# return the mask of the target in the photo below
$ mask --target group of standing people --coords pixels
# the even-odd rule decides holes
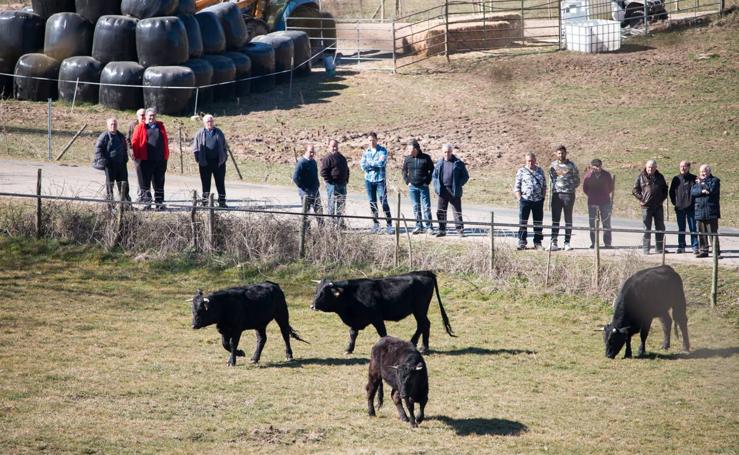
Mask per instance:
[[[412,234],[431,233],[438,237],[446,236],[447,212],[450,203],[454,210],[456,230],[460,236],[464,236],[461,200],[463,187],[470,178],[464,162],[455,156],[451,144],[445,144],[442,148],[443,156],[435,164],[429,155],[423,152],[417,140],[413,139],[408,145],[402,168],[403,179],[407,186],[416,222]],[[360,166],[364,173],[364,184],[373,220],[372,232],[379,233],[384,231],[380,224],[378,203],[383,209],[386,225],[384,232],[393,234],[392,216],[387,196],[387,168],[388,150],[379,144],[376,133],[372,132],[367,136],[368,146],[361,157]],[[346,158],[340,153],[338,141],[332,139],[329,143],[329,153],[321,159],[320,174],[326,185],[330,215],[342,215],[345,204],[346,190],[349,179],[349,169]],[[306,207],[321,214],[319,171],[315,158],[315,146],[308,145],[305,154],[297,161],[293,174],[293,181],[298,188],[298,192]],[[438,230],[434,231],[431,210],[430,188],[432,184],[438,199],[437,212]]]
[[[139,109],[136,113],[136,120],[130,123],[126,137],[118,129],[118,122],[116,118],[106,119],[107,130],[100,134],[96,142],[93,167],[105,171],[107,197],[112,200],[116,185],[122,199],[130,202],[131,198],[128,191],[128,176],[127,165],[129,158],[133,161],[138,183],[137,203],[143,203],[143,210],[149,210],[153,201],[155,210],[166,210],[164,189],[169,155],[169,141],[165,125],[156,119],[156,112],[153,108]],[[204,115],[203,126],[195,135],[192,146],[195,161],[199,164],[199,171],[201,179],[203,204],[207,204],[211,186],[211,180],[215,180],[218,196],[218,205],[226,208],[225,175],[228,155],[225,137],[222,131],[215,127],[213,115]]]
[[[701,164],[699,176],[690,174],[690,161],[680,162],[678,175],[674,176],[669,187],[659,171],[655,160],[649,160],[636,179],[632,189],[633,196],[639,201],[645,230],[642,243],[643,254],[649,254],[651,247],[651,230],[665,231],[664,202],[668,196],[674,208],[679,232],[677,253],[685,253],[687,248],[685,231],[690,233],[692,252],[698,257],[707,257],[711,240],[707,234],[718,232],[718,220],[720,216],[720,180],[713,175],[709,164]],[[515,178],[513,192],[519,204],[518,250],[527,249],[527,222],[533,216],[534,232],[533,244],[535,249],[543,249],[543,209],[547,194],[548,182],[552,189],[551,202],[552,223],[550,249],[554,251],[558,250],[558,238],[561,215],[564,211],[565,225],[564,250],[570,250],[572,218],[576,189],[580,184],[579,172],[575,164],[567,158],[566,146],[560,145],[555,150],[558,159],[551,162],[547,172],[537,165],[536,155],[532,152],[526,154],[526,164],[518,170]],[[611,217],[613,207],[614,177],[604,169],[601,159],[594,159],[582,181],[583,191],[587,197],[590,233],[590,249],[595,247],[595,220],[602,222],[604,248],[612,248]],[[655,252],[660,253],[665,252],[664,232],[655,232]],[[716,238],[717,254],[719,244]]]

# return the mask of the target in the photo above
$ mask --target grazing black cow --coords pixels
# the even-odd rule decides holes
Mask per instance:
[[[428,401],[428,374],[426,365],[422,356],[412,343],[393,337],[387,336],[381,338],[372,348],[369,366],[368,381],[366,387],[369,416],[375,416],[374,397],[377,392],[377,407],[381,408],[383,401],[383,387],[382,380],[384,379],[392,389],[391,396],[396,406],[401,420],[406,422],[410,420],[411,427],[415,427],[424,420],[424,409]],[[417,417],[414,412],[414,403],[419,403],[420,410]],[[409,416],[405,412],[403,405],[403,400],[408,410]]]
[[[632,358],[631,337],[640,332],[641,343],[638,352],[638,357],[643,357],[645,353],[645,344],[653,318],[660,317],[664,334],[662,349],[668,349],[670,345],[670,333],[672,322],[669,311],[672,307],[672,315],[675,321],[675,335],[679,336],[677,329],[679,325],[683,340],[683,350],[689,351],[689,338],[687,325],[686,304],[682,280],[679,274],[667,265],[642,270],[629,277],[623,285],[614,303],[614,314],[612,322],[604,327],[605,352],[607,357],[614,358],[626,343],[625,358]]]
[[[255,329],[257,338],[256,349],[251,359],[252,364],[258,362],[267,339],[266,326],[274,319],[278,324],[286,346],[286,357],[288,361],[293,359],[290,343],[290,337],[305,342],[290,326],[288,310],[284,294],[278,284],[269,282],[249,286],[224,289],[204,297],[200,288],[192,299],[192,328],[199,329],[215,323],[222,338],[222,346],[231,353],[227,365],[235,366],[237,356],[246,356],[238,347],[241,334],[246,329]]]
[[[359,279],[330,282],[324,279],[318,284],[316,297],[310,309],[337,313],[343,322],[350,327],[349,340],[346,353],[352,354],[359,331],[372,324],[382,338],[387,335],[384,321],[399,321],[410,314],[414,314],[417,324],[417,329],[410,341],[416,346],[419,336],[423,336],[421,352],[426,352],[429,348],[430,321],[427,316],[429,306],[435,289],[445,329],[450,336],[454,336],[439,294],[436,276],[432,271],[417,271],[405,274],[377,279]]]

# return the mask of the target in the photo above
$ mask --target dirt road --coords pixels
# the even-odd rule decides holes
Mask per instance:
[[[0,160],[0,193],[35,194],[37,169],[42,169],[42,193],[46,195],[102,198],[105,194],[103,173],[88,167],[62,165],[54,163],[11,160]],[[297,212],[301,209],[295,188],[252,184],[236,180],[232,172],[231,178],[227,182],[228,203],[233,207],[260,206]],[[513,209],[474,205],[463,205],[464,218],[467,223],[481,222],[489,225],[491,211],[495,211],[497,245],[515,246],[515,228],[496,224],[517,224],[517,211]],[[168,206],[173,210],[182,209],[190,203],[193,190],[200,190],[199,178],[169,173],[166,178],[165,195]],[[641,246],[641,234],[616,232],[613,241],[615,249],[600,251],[605,255],[624,255],[628,251]],[[722,266],[739,266],[739,237],[723,237],[721,241],[722,251]],[[349,193],[346,211],[347,215],[364,216],[370,215],[364,193]],[[590,254],[588,247],[590,243],[587,231],[575,230],[571,243],[574,249],[571,253],[561,252],[557,254]],[[466,224],[467,241],[483,241],[490,237],[487,226]],[[669,254],[667,262],[691,263],[709,265],[709,259],[695,259],[692,254]],[[642,223],[638,220],[614,218],[613,228],[640,229]],[[404,217],[412,218],[412,210],[405,194],[401,199],[401,212]],[[353,229],[370,228],[370,220],[356,219],[348,222]],[[587,216],[575,215],[574,226],[587,227]],[[676,235],[668,235],[668,252],[676,249]],[[390,204],[394,215],[397,202],[396,191],[391,191]],[[736,228],[721,227],[721,233],[739,234]],[[658,255],[652,255],[647,258],[658,263],[662,258]],[[676,224],[667,222],[668,230],[677,230]],[[450,234],[446,241],[456,241],[461,240]],[[135,176],[129,164],[131,180],[135,185]],[[545,212],[544,222],[549,224],[550,214]],[[435,218],[435,207],[431,207]],[[548,244],[548,238],[543,243]]]

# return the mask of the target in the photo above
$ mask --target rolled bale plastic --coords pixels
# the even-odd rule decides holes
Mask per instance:
[[[22,55],[41,51],[43,49],[44,31],[45,26],[43,18],[37,14],[17,11],[0,12],[0,73],[13,74],[18,60]],[[13,78],[9,76],[0,76],[0,98],[13,97]]]
[[[311,45],[309,37],[306,32],[295,30],[290,30],[288,31],[283,31],[275,32],[276,35],[289,37],[293,41],[295,66],[294,73],[297,76],[306,76],[310,74],[312,66],[311,61]]]
[[[92,24],[95,25],[100,17],[107,15],[121,15],[121,0],[75,0],[75,9],[77,13],[86,19]]]
[[[144,19],[139,21],[136,28],[136,44],[139,63],[145,67],[154,66],[167,66],[180,65],[189,59],[189,45],[185,26],[178,17],[169,16]]]
[[[233,101],[236,96],[236,87],[234,82],[236,74],[236,67],[232,59],[221,55],[206,55],[202,58],[206,60],[213,66],[213,73],[212,84],[221,84],[212,87],[213,93],[213,102],[228,102]]]
[[[92,48],[92,57],[99,61],[104,65],[112,61],[137,61],[138,59],[136,48],[136,27],[139,19],[126,16],[116,15],[109,15],[100,17],[95,27]]]
[[[244,97],[248,96],[250,92],[251,80],[242,80],[249,78],[251,75],[252,65],[249,56],[241,52],[237,52],[227,52],[223,54],[226,57],[231,59],[234,63],[236,70],[235,78],[236,82],[236,97]]]
[[[206,86],[212,84],[214,70],[210,62],[207,60],[199,58],[187,60],[189,61],[182,65],[188,67],[193,71],[195,78],[195,83],[196,87],[203,87],[198,89],[196,92],[196,96],[193,97],[193,104],[188,110],[194,110],[195,108],[194,104],[197,100],[197,105],[200,106],[210,104],[213,102],[213,91],[211,87],[204,87]]]
[[[189,54],[190,58],[197,58],[203,55],[203,40],[199,24],[193,15],[186,15],[184,16],[178,16],[183,23],[187,32]]]
[[[144,90],[143,88],[144,105],[148,107],[154,107],[158,113],[169,115],[177,115],[186,112],[191,105],[194,93],[194,87],[196,82],[194,72],[187,66],[154,66],[146,69],[143,79]],[[189,87],[189,89],[167,88],[163,87]]]
[[[122,0],[121,7],[122,14],[132,16],[141,19],[156,17],[174,15],[179,5],[179,0]]]
[[[226,42],[225,33],[221,24],[217,16],[213,12],[207,11],[202,11],[194,15],[200,28],[203,45],[203,54],[218,54],[226,51]]]
[[[119,110],[134,110],[143,107],[143,91],[141,86],[145,69],[138,62],[110,62],[104,67],[100,78],[99,103],[108,107]]]
[[[89,56],[78,56],[65,59],[61,64],[59,72],[58,92],[60,99],[71,102],[80,102],[84,103],[97,104],[99,99],[99,83],[103,66],[100,62]],[[86,82],[93,82],[94,84],[84,83]]]
[[[196,4],[196,0],[180,0],[178,6],[174,12],[173,15],[181,16],[186,15],[194,15],[197,11]]]
[[[276,79],[276,83],[285,83],[290,81],[290,74],[294,60],[294,51],[293,42],[289,37],[278,35],[273,33],[256,37],[251,42],[260,42],[271,45],[275,52],[275,71],[277,72]]]
[[[25,77],[15,77],[14,86],[15,97],[20,100],[41,101],[45,101],[50,98],[57,99],[58,93],[57,80],[60,67],[59,61],[44,54],[38,53],[31,53],[21,56],[16,64],[15,71],[15,75]],[[32,79],[33,78],[44,78],[44,80]]]
[[[75,12],[75,0],[32,0],[31,5],[34,12],[46,20],[56,13],[65,12]]]
[[[92,24],[80,15],[75,13],[63,12],[52,15],[46,22],[44,46],[44,53],[49,56],[60,61],[73,56],[90,55],[92,48],[92,43],[94,32]]]
[[[241,51],[250,58],[252,65],[251,73],[254,78],[251,82],[251,93],[264,93],[275,89],[275,77],[273,74],[275,71],[275,52],[271,44],[252,41]]]
[[[234,3],[224,2],[205,8],[201,11],[214,13],[218,18],[224,30],[227,50],[236,50],[240,49],[247,44],[249,37],[248,31],[246,25],[239,9]]]

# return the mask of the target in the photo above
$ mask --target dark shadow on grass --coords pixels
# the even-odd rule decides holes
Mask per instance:
[[[656,49],[653,47],[640,44],[632,43],[623,43],[619,49],[613,53],[633,53],[646,51]]]
[[[292,361],[286,362],[274,362],[265,364],[266,367],[285,368],[300,368],[306,365],[337,366],[342,366],[365,365],[369,363],[368,358],[352,358],[349,357],[345,358],[297,358]]]
[[[668,353],[664,354],[660,353],[647,353],[643,358],[648,359],[675,360],[682,359],[698,359],[721,358],[729,358],[739,354],[739,347],[733,347],[729,348],[718,348],[714,349],[710,348],[703,348],[690,352],[686,352]]]
[[[505,419],[472,418],[458,419],[445,416],[430,416],[427,420],[438,420],[454,429],[458,436],[480,435],[517,436],[524,432],[528,431],[528,427],[522,423]]]
[[[524,349],[491,349],[475,347],[466,347],[466,348],[447,350],[449,351],[433,350],[432,349],[431,354],[456,356],[467,355],[501,355],[506,354],[510,355],[529,354],[537,354],[533,351]]]

